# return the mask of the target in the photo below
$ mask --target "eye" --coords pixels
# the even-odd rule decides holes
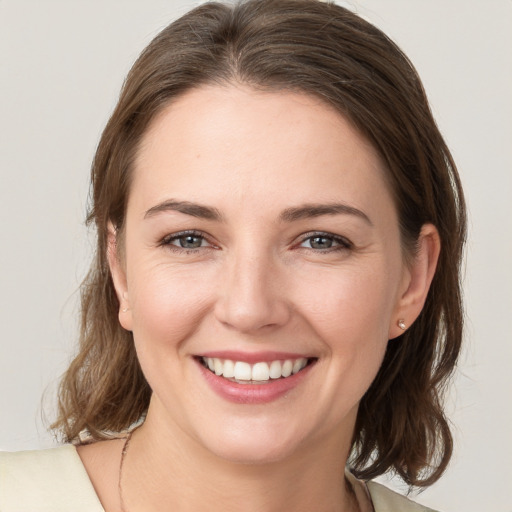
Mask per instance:
[[[300,246],[301,247],[317,251],[329,252],[331,251],[347,249],[352,247],[352,244],[346,239],[337,235],[326,233],[320,233],[311,233],[305,234]]]
[[[179,245],[180,247],[190,249],[194,249],[202,246],[205,241],[203,237],[195,235],[183,235],[172,241],[177,243],[174,245]]]
[[[189,231],[185,232],[180,232],[169,235],[163,239],[161,245],[168,246],[175,250],[191,250],[198,249],[202,247],[210,247],[212,246],[201,233],[193,231]]]

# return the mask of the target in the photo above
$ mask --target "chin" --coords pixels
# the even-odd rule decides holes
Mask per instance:
[[[211,449],[213,454],[222,459],[236,464],[249,465],[263,465],[280,462],[291,457],[295,451],[292,447],[284,446],[280,443],[277,445],[269,439],[262,443],[249,442],[231,443],[227,446],[216,446]]]
[[[298,452],[303,444],[303,436],[292,429],[288,430],[277,425],[269,425],[264,422],[249,422],[249,425],[228,428],[224,428],[213,437],[211,430],[206,438],[200,439],[201,444],[214,455],[224,460],[239,464],[258,465],[279,462],[292,457]]]

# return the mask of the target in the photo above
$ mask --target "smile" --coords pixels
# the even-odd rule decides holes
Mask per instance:
[[[308,365],[309,360],[305,357],[293,359],[277,360],[266,362],[256,362],[254,365],[244,361],[238,361],[209,357],[202,357],[201,361],[203,365],[216,375],[220,376],[240,384],[251,384],[264,383],[273,380],[287,378],[298,373]]]

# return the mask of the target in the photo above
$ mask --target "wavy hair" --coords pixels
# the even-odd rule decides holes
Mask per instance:
[[[81,289],[82,310],[79,351],[62,380],[59,395],[59,417],[53,426],[66,441],[79,442],[81,431],[87,431],[94,440],[128,428],[145,416],[152,393],[138,363],[131,333],[123,330],[118,321],[119,306],[107,261],[107,229],[109,221],[122,233],[135,155],[148,125],[162,109],[186,91],[207,84],[242,83],[261,90],[290,90],[315,96],[336,109],[370,141],[383,159],[399,218],[402,242],[406,253],[412,254],[422,225],[430,222],[438,229],[441,240],[441,254],[426,303],[418,319],[401,337],[389,342],[381,369],[360,403],[350,460],[354,473],[361,478],[372,478],[391,470],[412,486],[428,486],[439,478],[451,458],[453,440],[443,409],[443,392],[457,360],[461,344],[463,318],[461,298],[460,269],[466,226],[464,199],[455,164],[433,118],[419,76],[406,56],[383,32],[345,8],[315,0],[249,0],[230,5],[213,2],[199,6],[165,28],[141,54],[126,78],[116,107],[102,134],[92,166],[92,197],[87,221],[96,227],[97,247],[95,258]]]

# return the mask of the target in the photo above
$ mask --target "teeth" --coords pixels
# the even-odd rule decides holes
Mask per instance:
[[[293,360],[275,360],[270,363],[264,362],[259,362],[252,365],[246,362],[240,361],[224,360],[217,358],[203,358],[204,364],[214,373],[225,378],[233,378],[238,381],[268,381],[271,379],[285,378],[297,373],[307,365],[307,358],[300,358]]]
[[[214,360],[214,371],[216,375],[222,375],[223,373],[223,365],[221,360],[216,358]]]
[[[269,373],[269,377],[272,379],[280,378],[282,375],[282,365],[280,361],[274,361],[270,364]]]
[[[293,366],[293,362],[291,360],[287,360],[283,362],[282,369],[282,377],[289,377],[292,373]]]
[[[234,369],[234,365],[233,361],[229,360],[225,360],[224,363],[223,367],[223,371],[222,373],[225,378],[232,378],[235,376]]]
[[[251,380],[251,367],[249,363],[237,361],[234,366],[234,378],[237,380]]]
[[[292,373],[295,374],[297,373],[306,366],[307,362],[308,361],[304,358],[299,359],[295,360],[294,365],[293,363]]]
[[[259,381],[264,381],[269,380],[269,368],[268,364],[264,362],[259,362],[261,363],[256,363],[252,368],[252,380]]]

